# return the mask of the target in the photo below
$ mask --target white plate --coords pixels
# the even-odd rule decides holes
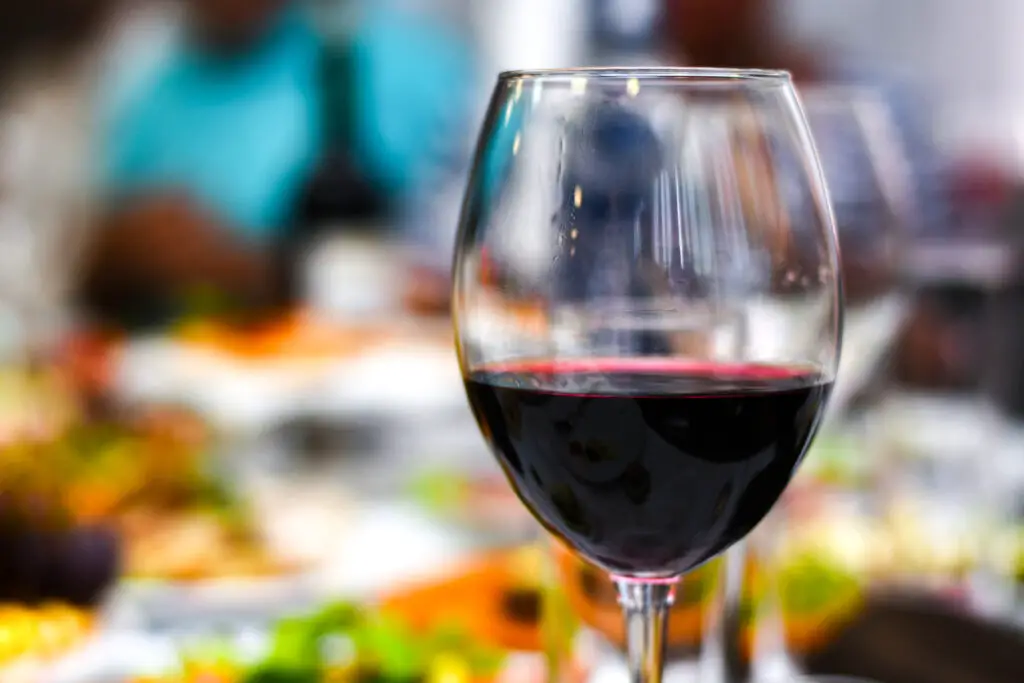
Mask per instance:
[[[115,376],[114,392],[125,401],[181,404],[197,410],[216,426],[231,433],[261,431],[302,415],[351,420],[367,420],[444,413],[465,408],[460,372],[453,350],[432,344],[387,344],[376,350],[352,358],[268,361],[260,364],[239,361],[226,354],[205,351],[164,337],[133,340],[120,356]]]

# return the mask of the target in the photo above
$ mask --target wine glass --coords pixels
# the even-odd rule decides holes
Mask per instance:
[[[876,89],[862,86],[827,85],[801,89],[801,96],[810,127],[818,148],[835,213],[845,272],[846,298],[850,308],[868,305],[893,293],[898,283],[898,271],[905,254],[905,246],[920,213],[913,187],[913,173],[908,157],[907,142],[896,123],[892,108]]]
[[[919,219],[904,140],[894,120],[891,108],[876,89],[860,86],[830,85],[801,88],[802,103],[822,162],[836,219],[844,272],[845,302],[844,354],[830,401],[828,427],[853,437],[850,416],[862,413],[867,401],[877,398],[878,379],[884,374],[887,357],[904,321],[907,305],[899,284],[898,271],[912,227]],[[798,669],[787,642],[778,567],[771,567],[763,574],[769,578],[757,615],[758,650],[753,663],[753,680],[762,683],[793,679]],[[845,480],[840,483],[816,480],[814,471],[821,463],[812,462],[810,476],[815,494],[825,500],[824,510],[810,515],[836,514],[835,508],[844,509],[852,504],[861,515],[876,507],[879,490]],[[794,525],[807,524],[788,514],[789,504],[779,504],[748,542],[759,561],[777,565],[784,540]],[[874,468],[866,459],[859,459],[856,466]],[[801,495],[791,487],[786,496]],[[891,479],[893,467],[887,467],[885,474]]]
[[[899,270],[906,255],[906,244],[920,214],[904,137],[896,124],[892,109],[877,90],[868,87],[831,85],[801,89],[802,100],[824,170],[837,223],[837,232],[841,247],[846,314],[845,339],[846,351],[831,404],[832,414],[842,411],[876,380],[905,320],[908,304],[899,282]]]
[[[662,674],[667,613],[679,578],[747,536],[778,500],[808,448],[827,403],[839,358],[842,302],[835,228],[819,161],[789,74],[774,71],[683,69],[580,69],[511,72],[500,75],[482,131],[462,215],[453,273],[453,310],[459,358],[471,409],[518,497],[554,537],[614,577],[625,616],[629,665],[633,681],[657,682]],[[753,320],[773,319],[770,335],[750,335]]]

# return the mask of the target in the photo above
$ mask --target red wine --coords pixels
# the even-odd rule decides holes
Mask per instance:
[[[764,518],[786,487],[812,439],[832,386],[816,370],[756,365],[715,365],[643,359],[631,361],[568,361],[498,365],[473,374],[464,382],[474,414],[517,494],[549,531],[610,572],[632,576],[669,576],[686,572],[742,539]]]

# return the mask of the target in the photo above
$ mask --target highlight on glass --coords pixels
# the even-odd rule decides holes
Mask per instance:
[[[624,612],[632,680],[658,682],[663,664],[666,618],[677,579],[749,535],[782,495],[814,436],[827,404],[839,359],[843,311],[835,229],[821,168],[795,88],[785,72],[690,69],[579,69],[504,73],[500,76],[485,121],[464,205],[454,263],[453,308],[459,356],[469,402],[482,431],[519,498],[556,539],[615,578]]]

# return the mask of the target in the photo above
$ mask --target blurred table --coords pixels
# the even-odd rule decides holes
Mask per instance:
[[[284,556],[313,559],[317,568],[297,584],[265,592],[245,586],[237,593],[250,611],[276,615],[334,595],[368,597],[404,583],[441,576],[482,550],[526,539],[475,533],[432,515],[410,495],[409,485],[418,473],[437,467],[486,477],[499,472],[465,404],[462,380],[452,347],[443,343],[399,345],[335,363],[265,367],[228,363],[184,349],[171,338],[134,340],[124,357],[121,378],[125,395],[137,400],[178,400],[195,406],[226,428],[223,458],[252,503],[268,539]],[[879,441],[929,453],[945,464],[940,481],[915,481],[956,516],[992,500],[985,487],[996,481],[1024,480],[1024,425],[1004,420],[980,399],[954,396],[890,394],[857,428],[880,436]],[[307,286],[314,309],[346,321],[391,321],[431,339],[448,339],[447,321],[404,318],[399,308],[400,250],[394,244],[367,238],[345,239],[326,242],[311,258]],[[836,413],[828,428],[841,428],[844,408],[881,363],[902,320],[906,302],[891,296],[848,313],[846,346],[835,397]],[[147,621],[127,591],[112,607],[112,632],[104,636],[96,651],[110,653],[133,649],[134,630]],[[218,611],[223,594],[208,602],[197,598],[194,612],[174,596],[156,606],[168,623],[193,619],[204,610]],[[788,334],[766,308],[755,317],[752,338],[770,340],[773,334]]]

